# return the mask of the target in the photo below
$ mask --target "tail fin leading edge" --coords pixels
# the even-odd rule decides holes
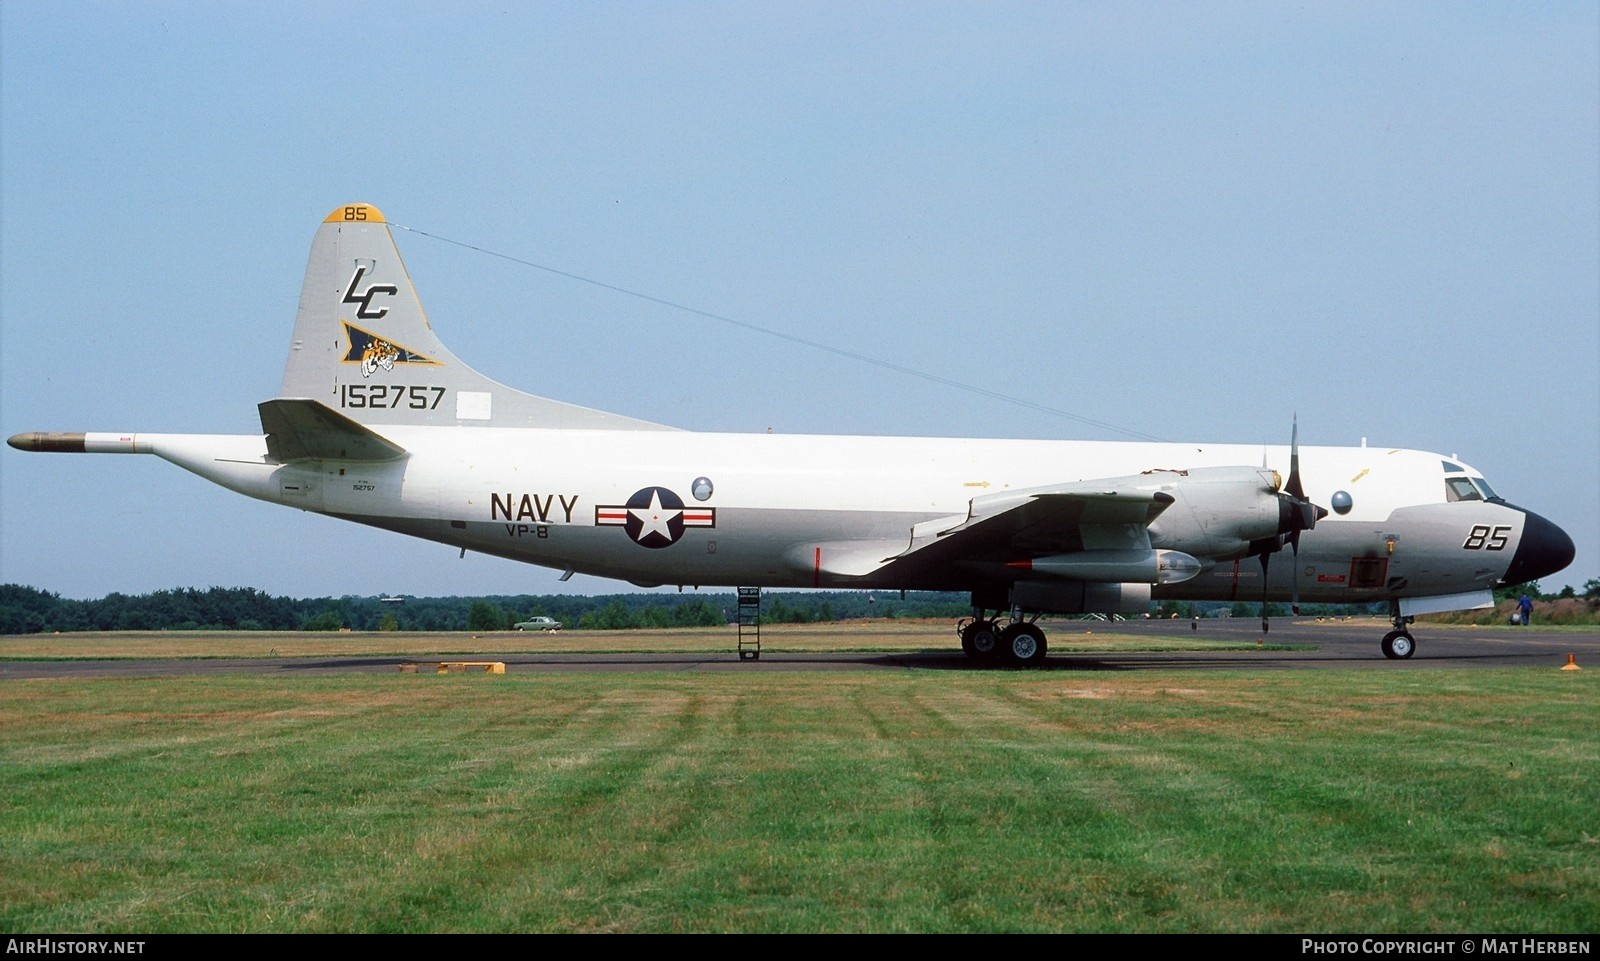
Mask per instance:
[[[314,399],[357,423],[371,425],[484,426],[595,429],[670,429],[665,426],[527,394],[491,380],[455,358],[436,337],[418,299],[385,218],[375,206],[353,204],[334,209],[315,234],[302,290],[292,342],[279,399]]]

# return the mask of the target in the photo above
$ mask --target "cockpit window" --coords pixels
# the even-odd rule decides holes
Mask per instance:
[[[1498,496],[1485,479],[1479,477],[1473,479],[1476,486],[1487,500],[1498,500]]]
[[[1483,500],[1482,496],[1471,480],[1466,477],[1447,477],[1446,482],[1446,494],[1448,502]]]
[[[1465,473],[1465,469],[1462,465],[1449,461],[1442,461],[1443,468],[1446,473]]]

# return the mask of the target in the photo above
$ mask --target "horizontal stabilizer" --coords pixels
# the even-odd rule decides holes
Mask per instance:
[[[262,428],[266,435],[269,457],[279,463],[310,459],[329,460],[378,461],[393,460],[405,455],[405,449],[315,400],[295,398],[280,398],[258,404]]]

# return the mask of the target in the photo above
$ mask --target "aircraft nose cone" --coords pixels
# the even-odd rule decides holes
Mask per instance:
[[[1537,580],[1566,568],[1575,558],[1575,545],[1569,535],[1555,524],[1530,511],[1523,511],[1526,517],[1523,531],[1517,549],[1503,578],[1505,583],[1514,584]]]

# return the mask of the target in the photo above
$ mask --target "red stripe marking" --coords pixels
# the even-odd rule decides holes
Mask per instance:
[[[822,551],[820,546],[815,548],[814,561],[814,586],[820,586],[821,562],[821,555]]]

